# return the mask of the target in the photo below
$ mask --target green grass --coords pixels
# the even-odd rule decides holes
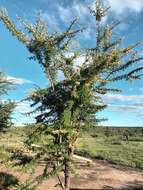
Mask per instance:
[[[107,128],[99,128],[97,129],[84,134],[81,138],[79,138],[76,149],[76,153],[77,152],[82,155],[87,156],[94,158],[103,159],[108,161],[111,163],[138,168],[143,170],[143,132],[142,128],[140,129],[134,129],[130,128],[126,129],[125,128],[119,129],[111,128],[107,130]],[[1,133],[0,144],[0,161],[5,160],[5,162],[8,162],[9,157],[10,159],[11,151],[14,150],[19,149],[23,149],[23,142],[26,138],[26,133],[31,129],[25,128],[13,128],[15,129],[11,129],[4,133]],[[125,130],[128,130],[129,136],[129,141],[124,141],[122,140],[122,136]],[[42,137],[42,139],[39,143],[44,143],[44,141],[48,141],[46,137]]]
[[[82,155],[86,155],[95,158],[103,159],[108,161],[111,163],[123,165],[128,166],[135,168],[143,169],[143,141],[127,141],[119,140],[121,139],[117,136],[109,137],[102,136],[96,137],[94,138],[89,135],[85,134],[79,140],[77,144],[77,152]]]
[[[3,133],[2,131],[0,134],[1,138],[0,139],[0,162],[5,164],[8,165],[10,160],[10,158],[12,154],[15,150],[24,148],[23,143],[23,142],[26,137],[26,133],[25,135],[24,129],[15,128],[11,129],[7,129],[9,130]]]

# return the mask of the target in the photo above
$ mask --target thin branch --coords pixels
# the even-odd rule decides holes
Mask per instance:
[[[63,184],[58,174],[57,177],[59,181],[60,185],[63,190],[65,189]]]

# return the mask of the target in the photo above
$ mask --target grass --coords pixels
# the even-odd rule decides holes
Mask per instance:
[[[109,137],[105,137],[104,135],[97,137],[94,138],[92,137],[88,134],[84,134],[78,141],[77,146],[77,151],[79,154],[89,156],[89,157],[103,159],[108,161],[111,163],[127,166],[129,166],[135,168],[143,169],[143,141],[136,141],[130,140],[132,141],[126,141],[120,140],[118,136]]]
[[[129,141],[126,141],[122,139],[123,132],[127,130],[125,128],[121,129],[119,129],[111,128],[107,130],[107,128],[103,129],[104,128],[98,128],[97,130],[88,132],[89,133],[84,133],[79,139],[77,144],[76,151],[78,154],[90,157],[99,159],[103,159],[115,164],[133,167],[134,168],[138,168],[143,170],[143,132],[142,128],[140,129],[136,129],[128,128],[129,137]],[[0,161],[4,161],[3,160],[7,163],[11,155],[12,150],[20,149],[24,149],[23,142],[25,140],[26,136],[27,129],[25,128],[13,128],[15,129],[11,129],[7,132],[3,133],[1,133],[0,144]],[[42,141],[44,141],[48,139],[44,137]]]
[[[26,137],[26,135],[23,129],[22,130],[18,128],[12,128],[14,129],[9,129],[9,130],[3,133],[2,131],[0,134],[1,135],[0,142],[0,161],[1,163],[5,163],[7,165],[9,164],[10,158],[12,154],[12,152],[13,152],[18,149],[24,149],[23,142]]]

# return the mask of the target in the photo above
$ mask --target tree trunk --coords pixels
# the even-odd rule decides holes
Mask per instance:
[[[65,181],[64,186],[65,190],[70,190],[70,161],[66,159],[65,158],[65,163],[64,176]]]
[[[69,156],[65,157],[64,164],[64,190],[70,190],[70,186],[71,172],[71,160],[73,159],[74,149],[74,144],[76,140],[73,140],[75,141],[69,143],[68,148],[67,155]]]

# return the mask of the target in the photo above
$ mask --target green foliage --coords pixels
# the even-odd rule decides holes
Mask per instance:
[[[6,128],[9,128],[12,124],[11,119],[11,115],[13,111],[14,107],[15,109],[15,104],[14,102],[6,101],[4,102],[0,102],[0,131]]]
[[[15,186],[17,183],[18,185],[18,179],[13,176],[13,175],[2,172],[0,172],[0,189],[5,189]]]
[[[9,89],[10,89],[12,84],[13,84],[12,81],[7,80],[6,76],[1,72],[0,73],[0,97],[2,94],[6,94]]]
[[[4,129],[5,128],[6,128],[10,127],[12,123],[11,122],[11,115],[15,107],[15,103],[10,101],[4,101],[0,100],[0,131]],[[11,82],[13,81],[9,81],[5,75],[1,72],[0,73],[0,97],[1,99],[2,95],[7,93],[7,92],[11,87],[13,83]]]

